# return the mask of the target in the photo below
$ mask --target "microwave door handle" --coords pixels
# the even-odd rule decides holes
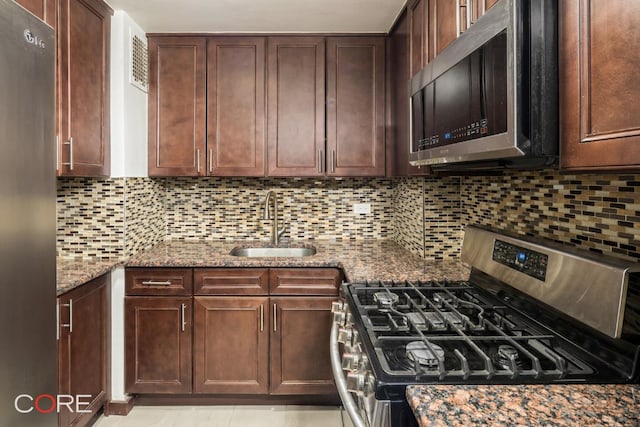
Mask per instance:
[[[332,325],[330,337],[330,357],[333,375],[340,398],[346,410],[352,421],[354,427],[367,427],[367,425],[361,417],[356,403],[351,394],[347,389],[346,380],[343,374],[342,367],[340,361],[340,356],[338,338],[338,324],[332,321]]]

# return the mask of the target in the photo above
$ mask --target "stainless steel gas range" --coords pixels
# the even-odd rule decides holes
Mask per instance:
[[[343,301],[334,304],[334,322],[331,334],[331,354],[333,372],[342,401],[356,427],[411,426],[417,425],[405,397],[405,386],[413,384],[636,383],[640,382],[640,264],[613,259],[547,242],[495,232],[477,227],[467,227],[462,250],[462,260],[472,267],[470,279],[464,282],[443,281],[419,282],[368,282],[343,284]]]

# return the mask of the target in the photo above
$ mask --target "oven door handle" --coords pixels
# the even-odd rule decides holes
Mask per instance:
[[[341,365],[338,338],[338,324],[332,321],[332,325],[330,339],[330,355],[332,370],[338,392],[342,402],[355,427],[368,427],[361,417],[356,403],[351,394],[347,389],[346,380],[343,374]]]

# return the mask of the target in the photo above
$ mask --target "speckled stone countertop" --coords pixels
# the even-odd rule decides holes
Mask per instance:
[[[460,386],[446,385],[408,386],[405,393],[421,427],[472,426],[508,427],[515,426],[573,426],[577,427],[596,426],[640,426],[640,385],[586,385],[582,384],[554,385],[476,385]]]
[[[402,248],[394,242],[387,240],[373,241],[340,241],[336,242],[320,241],[312,241],[317,250],[315,255],[304,257],[253,258],[232,256],[228,253],[235,247],[261,246],[265,244],[258,242],[247,242],[207,241],[209,242],[171,241],[163,242],[148,250],[142,252],[133,257],[125,264],[129,267],[329,267],[342,268],[345,272],[348,281],[379,280],[420,280],[437,279],[467,280],[470,271],[458,260],[446,261],[426,261]],[[290,244],[285,246],[306,246],[303,244]]]
[[[114,268],[123,264],[123,260],[89,260],[58,257],[56,261],[57,267],[57,297],[100,276],[111,271]]]

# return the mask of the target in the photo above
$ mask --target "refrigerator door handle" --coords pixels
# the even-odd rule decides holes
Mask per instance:
[[[56,302],[56,340],[58,341],[60,337],[60,326],[61,328],[60,321],[60,306],[58,302]]]

